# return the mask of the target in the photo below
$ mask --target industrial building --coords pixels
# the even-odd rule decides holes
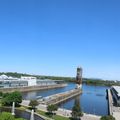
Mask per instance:
[[[34,86],[41,86],[54,85],[64,83],[63,81],[57,81],[59,80],[54,81],[56,80],[44,79],[45,80],[38,79],[35,77],[21,76],[21,78],[17,78],[9,77],[5,75],[1,75],[0,78],[0,88],[14,88],[19,87]]]
[[[116,105],[119,106],[120,106],[120,86],[112,86],[111,89],[112,95]]]

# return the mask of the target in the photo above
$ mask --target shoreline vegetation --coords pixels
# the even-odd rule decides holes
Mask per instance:
[[[44,79],[59,80],[64,80],[66,82],[75,82],[75,77],[65,77],[51,76],[36,75],[33,75],[24,73],[10,72],[0,72],[0,75],[4,74],[5,75],[13,77],[20,78],[22,76],[33,76],[37,78],[38,79],[43,79],[44,81]],[[108,86],[117,85],[118,86],[119,85],[120,87],[120,81],[116,80],[105,80],[101,79],[89,78],[83,78],[83,83],[87,84],[88,85],[93,85],[100,86],[98,85],[103,86]]]

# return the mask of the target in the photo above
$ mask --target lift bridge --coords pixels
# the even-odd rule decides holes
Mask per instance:
[[[48,96],[42,99],[44,100],[40,101],[42,100],[38,100],[39,103],[42,104],[40,103],[47,105],[54,104],[58,104],[69,99],[79,95],[82,93],[82,68],[78,67],[77,69],[76,82],[75,80],[76,84],[76,88],[72,90],[57,94],[56,94],[49,96]]]

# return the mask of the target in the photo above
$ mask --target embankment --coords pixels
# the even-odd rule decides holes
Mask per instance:
[[[17,91],[24,92],[34,91],[41,90],[51,89],[63,87],[67,86],[67,84],[55,84],[57,85],[53,85],[39,86],[31,86],[27,87],[29,86],[25,87],[21,87],[11,88],[0,88],[0,92],[3,92],[4,93]]]

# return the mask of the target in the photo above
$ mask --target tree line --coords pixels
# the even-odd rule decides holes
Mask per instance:
[[[33,75],[25,73],[10,72],[0,72],[0,75],[5,74],[5,75],[14,77],[19,78],[22,76],[33,76],[37,78],[38,79],[43,79],[44,81],[44,79],[59,80],[63,80],[67,82],[76,82],[76,78],[74,77],[68,77],[54,76],[49,76],[37,75]],[[83,78],[83,83],[90,85],[100,85],[109,86],[116,85],[120,85],[120,81],[106,80],[99,79],[95,78],[97,79],[93,78]]]

